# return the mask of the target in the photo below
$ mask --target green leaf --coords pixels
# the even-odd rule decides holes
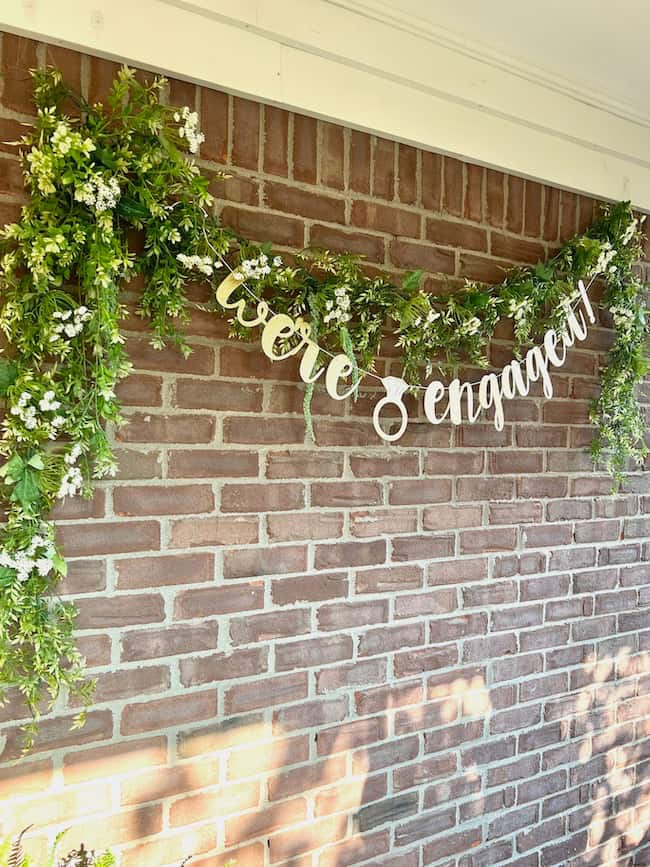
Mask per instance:
[[[54,568],[57,573],[63,577],[67,577],[68,567],[67,562],[57,551],[52,559]]]
[[[44,470],[44,464],[41,453],[36,453],[27,461],[28,465],[38,470]]]
[[[408,292],[412,292],[417,290],[419,286],[421,278],[424,272],[421,270],[413,270],[415,271],[406,272],[402,282],[402,288]]]
[[[144,220],[150,217],[149,209],[143,204],[132,198],[122,196],[119,200],[116,209],[118,215],[130,221],[135,220]]]
[[[40,499],[40,490],[37,481],[38,475],[32,470],[26,468],[22,476],[13,489],[10,500],[19,502],[23,508],[27,508]]]
[[[0,360],[0,396],[5,396],[9,388],[16,380],[18,373],[18,368],[14,363],[3,359],[4,360]]]
[[[22,476],[25,464],[23,460],[19,454],[14,454],[0,469],[0,477],[4,477],[7,483],[12,484],[19,480]]]

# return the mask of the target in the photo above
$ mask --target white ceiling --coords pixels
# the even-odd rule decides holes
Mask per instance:
[[[650,28],[650,0],[502,0],[373,0],[337,0],[343,5],[383,19],[437,41],[455,43],[469,52],[530,78],[541,78],[548,84],[573,93],[579,99],[650,125],[650,52],[647,47]]]

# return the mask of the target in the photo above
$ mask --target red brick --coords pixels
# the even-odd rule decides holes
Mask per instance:
[[[2,105],[6,108],[25,114],[34,114],[35,110],[32,101],[32,81],[28,73],[29,68],[36,68],[38,64],[36,53],[37,43],[32,40],[9,33],[4,31],[2,49],[3,54],[2,61],[3,82],[2,99]]]
[[[274,182],[266,182],[264,192],[266,204],[272,209],[282,211],[286,213],[300,215],[307,218],[328,222],[345,223],[345,205],[344,200],[326,196],[320,192],[314,193]]]
[[[264,155],[263,168],[266,173],[284,176],[288,176],[288,127],[289,115],[285,110],[270,106],[264,106]]]
[[[540,243],[515,238],[492,231],[491,238],[491,251],[493,255],[513,261],[535,264],[536,262],[544,260],[545,256],[544,248]]]
[[[308,688],[308,677],[305,671],[271,678],[257,678],[252,682],[234,685],[227,689],[224,695],[224,709],[226,714],[235,714],[261,708],[271,707],[275,705],[290,703],[307,697]]]
[[[305,424],[304,419],[290,419],[274,418],[272,423],[261,425],[258,419],[246,417],[227,417],[224,422],[224,442],[259,445],[266,444],[280,445],[293,443],[302,444],[305,440]]]
[[[171,522],[170,539],[170,547],[175,548],[231,545],[256,543],[259,539],[258,518],[251,516],[236,516],[230,517],[189,518]]]
[[[278,731],[290,731],[324,725],[342,720],[346,717],[348,703],[346,698],[342,697],[325,698],[294,705],[274,712],[274,728]]]
[[[182,408],[234,412],[261,412],[263,391],[261,386],[253,383],[234,383],[222,381],[209,382],[199,379],[188,379],[178,378],[175,383],[175,406]]]
[[[442,168],[443,156],[426,151],[422,151],[421,157],[422,161],[422,204],[423,208],[435,212],[440,211],[441,207],[442,173]]]
[[[402,144],[398,145],[398,197],[401,202],[408,204],[416,204],[417,198],[417,172],[418,152],[415,148]]]
[[[453,222],[448,220],[428,218],[426,225],[426,237],[434,243],[482,252],[487,252],[487,234],[485,229],[468,225],[462,222]]]
[[[297,483],[275,484],[265,482],[261,484],[225,484],[221,493],[221,505],[224,512],[250,512],[279,511],[304,508],[304,493],[303,486]]]
[[[296,180],[312,183],[316,183],[317,167],[317,123],[315,119],[295,114],[294,119],[293,160],[293,175]]]
[[[360,571],[355,573],[356,593],[384,593],[394,591],[418,589],[423,586],[423,570],[421,566],[407,565],[409,566],[392,566]]]
[[[311,483],[311,505],[319,507],[344,507],[374,505],[379,505],[382,501],[382,493],[380,485],[376,482],[365,482],[359,481],[351,482],[336,481],[332,482],[325,482]]]
[[[252,210],[247,210],[229,205],[221,211],[221,222],[226,226],[233,229],[242,235],[252,240],[267,241],[295,248],[303,248],[304,231],[302,222],[298,219],[290,217],[285,217]]]
[[[116,436],[117,440],[123,442],[148,443],[154,442],[161,443],[208,443],[214,435],[215,423],[213,418],[206,416],[175,414],[176,415],[148,415],[141,412],[126,416],[124,425],[118,429]]]
[[[205,478],[221,476],[232,477],[257,476],[259,471],[257,455],[248,451],[195,449],[193,450],[173,450],[169,452],[168,461],[168,474],[170,478]]]
[[[463,163],[458,160],[445,156],[443,160],[443,210],[455,216],[461,217],[463,214],[463,192],[464,188],[463,173]]]
[[[226,653],[217,653],[206,656],[185,658],[180,660],[180,678],[183,685],[189,687],[219,681],[249,677],[265,673],[268,665],[267,652],[265,648],[248,648]]]
[[[159,658],[187,653],[216,649],[217,635],[217,624],[213,622],[207,622],[190,626],[176,625],[144,630],[131,630],[123,635],[122,640],[121,659],[128,661]]]
[[[245,617],[232,619],[230,629],[233,646],[249,643],[267,642],[276,638],[291,637],[306,634],[309,630],[310,613],[308,609],[294,609],[249,615]]]
[[[359,227],[381,231],[391,234],[416,238],[420,236],[420,217],[417,213],[401,208],[356,199],[353,203],[352,212],[352,224]]]
[[[259,161],[260,115],[260,107],[259,103],[237,97],[233,97],[233,129],[232,162],[236,165],[249,169],[257,169]]]
[[[60,584],[58,589],[62,596],[79,593],[97,593],[97,591],[106,589],[106,564],[96,560],[71,560],[68,564],[68,573]]]
[[[398,509],[379,509],[350,513],[350,526],[352,535],[362,538],[378,536],[388,533],[401,533],[414,532],[417,528],[417,510],[400,508]]]
[[[320,630],[327,631],[341,629],[347,629],[357,626],[366,626],[370,624],[388,621],[388,606],[386,600],[377,600],[365,602],[344,602],[321,606],[318,610],[318,622]]]
[[[389,488],[389,501],[391,505],[414,505],[447,502],[451,496],[451,483],[444,480],[430,480],[420,479],[411,481],[399,481],[391,482]]]
[[[543,227],[543,236],[545,240],[554,241],[558,240],[559,226],[559,214],[560,192],[558,189],[550,187],[544,187],[544,191],[545,209]]]
[[[236,550],[227,551],[224,556],[224,566],[223,573],[225,578],[237,578],[272,575],[304,571],[307,567],[307,552],[305,546],[283,546],[274,548],[240,548]]]
[[[352,658],[353,649],[351,637],[343,635],[325,635],[317,638],[278,644],[275,651],[275,662],[277,671],[284,671],[298,668],[315,667]]]
[[[133,486],[116,488],[113,494],[114,508],[117,515],[137,517],[154,515],[190,514],[213,511],[214,507],[214,498],[211,487],[207,485],[176,485],[172,486]]]
[[[191,589],[182,591],[176,596],[174,608],[174,619],[188,619],[235,612],[255,610],[263,607],[263,582],[252,582],[247,584],[234,584],[226,586]]]
[[[523,229],[524,199],[524,181],[520,178],[509,175],[507,179],[506,220],[506,228],[510,231],[516,233],[521,233]]]
[[[413,560],[426,560],[439,558],[452,555],[454,551],[454,536],[435,536],[426,535],[422,536],[406,536],[393,539],[392,559],[397,562]]]
[[[159,524],[153,521],[109,522],[94,521],[88,524],[64,525],[58,527],[57,536],[66,556],[71,557],[126,553],[138,551],[157,550],[160,546],[160,531]]]
[[[320,182],[325,186],[342,190],[344,186],[344,154],[345,146],[344,137],[345,133],[343,128],[338,125],[320,121]]]
[[[376,138],[374,142],[373,154],[374,168],[374,174],[373,195],[381,198],[390,200],[394,198],[395,194],[395,143],[386,139]]]
[[[202,159],[225,163],[228,157],[229,98],[227,94],[206,88],[201,88],[201,128],[205,135],[205,142],[201,143],[200,152]]]
[[[349,169],[350,180],[349,184],[351,189],[357,192],[369,194],[370,190],[370,164],[371,143],[370,136],[366,133],[350,130],[350,146]]]
[[[40,721],[32,753],[51,751],[67,747],[73,747],[77,749],[82,745],[108,739],[112,736],[113,726],[113,717],[110,710],[94,710],[88,713],[85,726],[80,729],[71,729],[74,717],[70,716],[60,716]],[[18,727],[4,730],[6,741],[2,756],[4,761],[11,761],[22,756],[23,734]]]
[[[322,693],[341,690],[347,688],[382,683],[386,677],[386,661],[379,659],[357,661],[327,668],[317,673],[316,678],[317,692]]]
[[[372,262],[383,263],[385,256],[385,243],[383,238],[363,233],[346,231],[330,226],[316,224],[310,227],[310,244],[315,247],[338,252],[348,252],[365,257]]]
[[[161,622],[164,618],[164,602],[162,596],[156,593],[147,594],[126,594],[113,596],[85,597],[77,602],[78,614],[76,625],[78,629],[103,628]]]
[[[348,583],[345,573],[320,573],[316,575],[303,575],[295,577],[276,579],[272,584],[272,598],[274,603],[280,605],[293,604],[299,601],[319,601],[346,596],[348,589]]]
[[[162,350],[156,349],[152,346],[148,338],[131,337],[126,340],[126,349],[132,362],[136,368],[146,370],[209,375],[214,372],[214,352],[211,347],[196,345],[192,346],[192,353],[186,358],[178,348],[168,347]]]
[[[122,712],[120,732],[124,735],[138,734],[147,731],[167,728],[171,718],[175,725],[202,720],[216,716],[216,693],[212,690],[201,692],[195,692],[127,705]]]
[[[131,374],[117,386],[116,392],[123,405],[140,406],[160,406],[162,402],[162,381],[161,377],[145,374]]]
[[[413,269],[420,269],[434,273],[443,273],[453,275],[455,271],[455,256],[453,251],[444,250],[429,244],[398,240],[393,240],[390,244],[390,257],[393,264],[398,268]]]
[[[172,826],[183,826],[201,820],[211,820],[215,815],[226,816],[234,814],[258,805],[260,800],[259,783],[255,782],[227,785],[219,789],[191,795],[175,801],[172,806],[170,813],[170,822]]]
[[[315,559],[315,569],[328,569],[349,566],[358,566],[379,564],[384,562],[386,557],[386,544],[384,540],[378,540],[367,542],[343,542],[325,545],[323,544],[316,546]]]
[[[343,533],[343,526],[344,518],[342,513],[310,513],[298,515],[291,513],[284,514],[271,514],[267,516],[267,534],[270,542],[328,539],[340,537]]]

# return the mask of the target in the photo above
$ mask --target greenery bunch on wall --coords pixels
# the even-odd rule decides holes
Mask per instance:
[[[388,326],[402,351],[405,379],[414,384],[437,366],[447,369],[462,361],[487,366],[486,346],[501,318],[513,320],[516,353],[551,327],[562,333],[566,309],[575,301],[577,280],[600,276],[605,285],[604,302],[616,333],[601,379],[601,392],[591,408],[596,431],[592,453],[619,481],[628,465],[646,459],[645,424],[634,390],[649,368],[644,347],[648,330],[643,286],[635,272],[641,241],[639,222],[626,202],[608,208],[588,231],[566,242],[552,260],[508,273],[501,284],[491,287],[470,283],[452,295],[438,297],[421,292],[419,272],[409,273],[399,287],[383,277],[367,277],[357,257],[310,250],[295,255],[289,266],[265,244],[254,245],[221,226],[211,212],[210,179],[201,175],[193,159],[203,139],[194,111],[164,105],[165,80],[142,85],[128,68],[118,74],[106,104],[90,104],[67,87],[56,69],[34,72],[35,126],[19,145],[29,201],[17,223],[6,226],[0,237],[0,327],[8,344],[0,365],[0,393],[6,408],[0,449],[6,462],[0,470],[7,517],[0,536],[0,701],[17,688],[34,715],[25,733],[28,747],[41,712],[64,688],[89,704],[93,691],[73,640],[75,609],[57,598],[56,586],[67,570],[48,515],[58,501],[78,495],[91,497],[94,481],[116,473],[106,425],[122,421],[115,387],[131,370],[123,345],[121,289],[134,277],[142,284],[138,313],[150,323],[153,346],[173,345],[190,354],[182,331],[191,308],[185,289],[192,280],[216,287],[224,277],[226,260],[247,277],[248,285],[276,311],[306,317],[321,347],[350,355],[359,371],[371,370]],[[232,335],[241,336],[239,325],[231,321]],[[309,388],[305,412],[309,422]]]

